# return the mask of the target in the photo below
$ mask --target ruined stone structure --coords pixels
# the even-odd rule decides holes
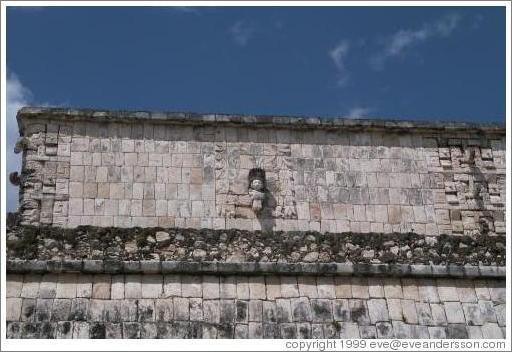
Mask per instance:
[[[505,127],[496,125],[222,115],[24,108],[17,114],[21,137],[15,149],[23,154],[23,170],[10,178],[20,184],[20,224],[8,230],[7,337],[108,338],[299,338],[501,338],[505,337]]]

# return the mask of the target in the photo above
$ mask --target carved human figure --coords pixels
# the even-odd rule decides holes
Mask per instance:
[[[252,200],[252,208],[255,212],[259,212],[263,207],[263,203],[265,196],[265,174],[264,170],[260,169],[252,169],[249,174],[249,194]]]

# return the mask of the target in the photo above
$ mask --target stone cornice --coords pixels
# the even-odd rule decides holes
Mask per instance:
[[[205,113],[168,112],[128,111],[58,108],[25,107],[18,111],[17,117],[20,133],[23,134],[26,122],[33,119],[77,121],[116,122],[134,123],[147,122],[199,126],[232,126],[265,127],[293,129],[325,129],[351,131],[383,130],[391,132],[431,133],[467,133],[505,135],[505,124],[481,124],[458,122],[434,121],[413,121],[384,119],[361,119],[291,116],[249,115]]]
[[[206,262],[160,261],[149,260],[143,261],[92,260],[6,260],[7,273],[16,274],[29,273],[33,274],[78,272],[92,274],[185,274],[250,275],[317,275],[350,276],[406,277],[417,277],[434,278],[441,277],[464,278],[505,278],[506,272],[506,267],[500,266],[478,266],[399,264],[325,263],[286,263],[264,262]]]

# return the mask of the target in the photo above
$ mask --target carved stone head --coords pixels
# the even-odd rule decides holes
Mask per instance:
[[[249,189],[250,189],[262,192],[266,191],[265,190],[265,171],[259,168],[255,168],[250,170],[248,178],[249,178]]]

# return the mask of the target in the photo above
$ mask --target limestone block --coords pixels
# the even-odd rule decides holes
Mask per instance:
[[[275,300],[275,299],[280,297],[281,293],[280,280],[278,276],[267,276],[265,278],[266,294],[266,298],[270,300]]]
[[[477,298],[475,290],[473,284],[472,280],[457,280],[457,285],[456,287],[460,302],[477,302]]]
[[[444,302],[444,306],[446,314],[447,322],[450,324],[460,324],[458,323],[464,324],[465,320],[464,313],[462,309],[461,303],[457,302]]]
[[[174,309],[173,300],[171,299],[156,299],[155,302],[155,317],[156,321],[160,321],[164,322],[173,320],[174,314]],[[182,314],[183,316],[183,313],[179,313]]]
[[[85,339],[90,337],[89,330],[89,323],[85,322],[73,322],[73,327],[72,338],[75,339]]]
[[[422,279],[417,279],[420,301],[432,303],[436,303],[440,302],[439,295],[438,296],[436,281],[433,279],[429,279],[426,278]]]
[[[6,281],[6,297],[10,298],[13,297],[20,297],[21,291],[22,291],[23,281],[23,275],[9,274],[7,274]]]
[[[313,322],[325,322],[332,321],[333,314],[332,309],[332,305],[331,300],[325,299],[313,299],[310,300]]]
[[[23,300],[20,298],[7,298],[6,301],[6,313],[5,317],[6,321],[20,321],[20,319],[22,308]]]
[[[299,297],[299,292],[297,280],[297,277],[293,276],[283,276],[280,278],[281,282],[281,297],[286,298]]]
[[[438,326],[443,326],[447,324],[446,314],[445,313],[444,308],[442,304],[437,304],[432,303],[430,306],[432,315],[432,319],[433,325]]]
[[[259,276],[253,276],[249,277],[249,291],[250,299],[264,299],[266,298],[266,294],[265,283],[264,278]],[[238,298],[243,298],[239,296]]]
[[[59,274],[57,283],[56,292],[56,298],[73,298],[77,297],[77,284],[78,274],[63,273]]]
[[[91,275],[83,274],[78,275],[76,290],[76,297],[89,298],[92,296],[92,277]]]
[[[110,299],[111,276],[112,275],[95,275],[94,274],[93,279],[92,298],[101,299]]]
[[[385,297],[388,298],[403,298],[402,286],[400,280],[401,279],[393,278],[384,278],[384,289]]]
[[[162,296],[163,292],[163,279],[162,275],[158,274],[143,274],[141,282],[142,288],[141,293],[143,298],[158,298]]]
[[[292,311],[293,321],[298,322],[310,322],[312,317],[311,308],[308,299],[305,297],[298,298],[291,298],[291,307]]]
[[[351,278],[352,296],[352,297],[356,298],[365,299],[369,298],[369,293],[368,280],[367,278],[353,277]]]
[[[182,296],[185,297],[202,297],[202,278],[199,276],[188,275],[184,275],[181,277],[182,281]]]
[[[318,298],[318,294],[317,285],[315,277],[311,276],[298,276],[297,281],[298,279],[298,284],[299,294],[300,296],[304,296],[310,298]]]
[[[202,305],[203,303],[203,314],[204,320],[205,322],[217,324],[220,320],[220,313],[219,300],[203,300]]]
[[[325,298],[332,299],[336,298],[334,281],[333,277],[327,276],[320,276],[318,277],[317,278],[317,285],[318,297],[321,298]],[[314,298],[309,296],[308,296],[310,298]]]
[[[385,321],[389,321],[389,315],[386,300],[382,299],[369,299],[367,303],[370,320],[372,324],[379,322]]]
[[[141,322],[155,321],[155,299],[139,299],[138,302],[137,311],[138,321]],[[185,301],[183,303],[186,308],[187,313],[188,313],[188,302],[185,303],[186,299],[181,299]],[[176,311],[177,313],[176,306],[176,302],[174,302],[174,311],[176,315]],[[188,314],[187,314],[187,318],[183,320],[188,320]]]
[[[504,337],[502,331],[496,323],[487,323],[481,326],[482,335],[484,339],[503,339]]]
[[[125,278],[125,298],[129,299],[134,298],[132,299],[137,299],[142,298],[142,294],[141,275],[136,274],[132,274],[130,275],[126,275]]]

